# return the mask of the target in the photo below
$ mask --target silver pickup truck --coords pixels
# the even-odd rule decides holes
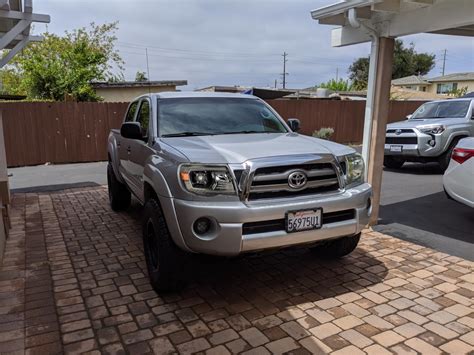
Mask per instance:
[[[364,163],[360,155],[350,147],[298,134],[299,120],[291,119],[287,123],[265,102],[251,95],[203,93],[175,93],[147,94],[134,100],[129,106],[120,130],[111,130],[108,143],[108,180],[110,204],[115,211],[126,209],[130,205],[132,193],[144,207],[143,230],[144,251],[150,280],[156,290],[176,289],[184,282],[190,254],[199,253],[228,256],[296,245],[307,245],[320,255],[327,257],[341,257],[354,250],[371,213],[371,186],[364,182]]]
[[[466,98],[434,101],[423,104],[411,115],[409,115],[407,120],[387,125],[385,146],[384,163],[386,167],[394,169],[401,168],[405,162],[438,162],[443,171],[447,170],[454,147],[460,139],[474,135],[474,99]]]

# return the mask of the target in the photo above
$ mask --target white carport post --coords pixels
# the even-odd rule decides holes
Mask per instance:
[[[320,24],[340,26],[332,30],[331,37],[333,47],[350,45],[372,41],[363,140],[363,153],[367,166],[366,178],[373,188],[373,210],[370,224],[376,224],[378,217],[380,199],[382,171],[386,125],[388,117],[390,86],[392,66],[394,38],[401,36],[425,32],[432,33],[465,36],[474,36],[474,0],[345,0],[310,12],[313,19],[318,20]]]

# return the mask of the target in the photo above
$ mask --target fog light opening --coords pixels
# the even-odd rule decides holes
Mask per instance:
[[[432,147],[434,147],[436,145],[436,141],[433,139],[432,139],[428,141],[428,144]]]
[[[205,217],[200,217],[202,218],[198,218],[194,223],[193,228],[195,233],[199,235],[202,235],[208,232],[211,228],[211,223],[210,219]]]

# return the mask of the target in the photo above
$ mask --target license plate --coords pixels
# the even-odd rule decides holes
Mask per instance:
[[[399,145],[391,145],[390,148],[390,152],[402,152],[403,146]]]
[[[322,224],[322,208],[315,209],[296,211],[291,211],[286,213],[286,229],[287,233],[289,233],[301,231],[321,228]]]

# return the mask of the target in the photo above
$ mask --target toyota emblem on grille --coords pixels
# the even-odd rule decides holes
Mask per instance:
[[[400,135],[402,132],[402,130],[400,129],[396,129],[395,133],[396,135]]]
[[[288,186],[294,189],[300,189],[304,187],[306,185],[307,181],[307,176],[304,172],[300,171],[296,171],[291,173],[288,177]]]

